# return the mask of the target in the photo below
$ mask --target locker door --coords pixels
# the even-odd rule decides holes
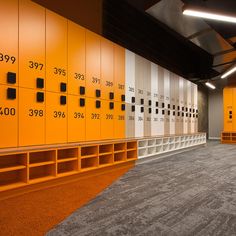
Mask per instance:
[[[45,9],[37,4],[27,0],[20,0],[19,3],[19,86],[26,88],[38,88],[37,79],[45,79]]]
[[[85,141],[86,114],[85,109],[86,106],[86,102],[85,98],[82,98],[78,96],[72,95],[68,95],[68,142],[74,142]]]
[[[175,120],[176,116],[175,111],[175,83],[176,75],[174,73],[170,73],[170,134],[175,134]]]
[[[86,98],[86,141],[96,140],[100,140],[101,136],[101,109],[104,109],[100,107],[102,106],[102,105],[100,100],[97,100],[93,98]]]
[[[165,118],[163,113],[163,109],[165,114],[165,112],[164,91],[164,69],[162,67],[158,66],[158,87],[159,101],[158,99],[159,111],[158,115],[159,117],[159,124],[158,122],[159,128],[159,135],[164,135],[164,130]]]
[[[183,133],[186,134],[188,133],[188,117],[187,112],[188,106],[187,97],[188,99],[188,94],[187,90],[188,92],[187,80],[183,79],[183,94],[184,112],[183,127]]]
[[[198,111],[197,113],[198,109],[198,89],[197,85],[195,85],[194,90],[194,96],[195,110],[195,119],[194,128],[194,132],[197,133],[198,131],[198,117],[197,119],[198,113],[197,115]]]
[[[153,112],[151,107],[145,106],[144,109],[144,136],[151,136],[151,120],[152,112]]]
[[[151,99],[153,104],[151,105],[154,106],[158,101],[158,66],[156,64],[152,63],[151,64]]]
[[[126,106],[125,108],[125,103],[117,102],[115,102],[114,117],[114,138],[117,139],[121,139],[125,138],[125,112]]]
[[[170,133],[170,72],[168,70],[164,69],[164,95],[165,101],[164,99],[165,107],[165,113],[164,118],[165,116],[164,133],[165,135],[169,135]]]
[[[19,146],[37,145],[41,145],[45,144],[45,109],[44,92],[37,92],[36,90],[24,88],[20,88],[19,91]]]
[[[192,82],[191,84],[191,118],[190,116],[191,120],[191,133],[194,133],[194,120],[195,122],[194,113],[195,109],[194,102],[194,86],[195,86]]]
[[[17,76],[18,70],[18,0],[14,0],[8,1],[0,0],[0,26],[1,30],[0,39],[0,43],[1,47],[0,52],[0,84],[5,84],[9,83],[11,87],[12,86],[18,86],[18,74]],[[8,74],[9,71],[15,74]]]
[[[56,93],[50,92],[46,92],[46,100],[45,98],[46,106],[46,144],[62,143],[66,143],[67,141],[67,121],[68,117],[67,110],[67,97],[63,94]]]
[[[175,80],[175,102],[176,100],[175,107],[175,132],[176,134],[180,134],[180,108],[179,93],[179,76],[176,75]]]
[[[113,100],[114,98],[114,52],[113,43],[110,41],[104,38],[102,38],[101,41],[101,98],[107,100]]]
[[[3,85],[0,85],[0,125],[1,135],[0,148],[15,147],[19,146],[18,145],[18,89],[16,88]]]
[[[135,137],[143,137],[144,135],[144,106],[139,105],[135,105]]]
[[[148,106],[149,106],[151,99],[151,62],[145,59],[143,59],[143,63],[144,67],[143,66],[144,71],[143,78],[142,77],[143,82],[144,92],[144,97],[145,105]]]
[[[138,55],[135,55],[135,103],[138,105],[142,105],[143,107],[145,102],[144,98],[145,96],[144,85],[144,71],[145,67],[144,62],[144,58]]]
[[[165,109],[159,108],[158,117],[159,122],[158,123],[158,135],[164,135],[164,131],[165,119],[165,115],[162,113],[165,112]]]
[[[85,83],[86,79],[85,72],[85,29],[82,27],[68,20],[68,94],[77,95],[86,95]]]
[[[125,50],[124,48],[119,46],[119,45],[114,44],[114,100],[119,102],[122,101],[124,102],[125,100]]]
[[[236,88],[232,88],[232,96],[233,94],[232,98],[233,96],[232,101],[232,120],[231,118],[232,122],[232,131],[234,131],[235,133],[236,129]]]
[[[110,101],[103,100],[102,102],[101,117],[101,139],[112,139],[114,136],[114,102]],[[118,127],[117,127],[118,129],[120,128]]]
[[[192,104],[191,99],[191,82],[189,81],[187,81],[187,110],[188,108],[187,115],[188,124],[187,131],[189,133],[191,133],[191,110],[192,110],[191,105]]]
[[[156,107],[152,106],[151,122],[151,135],[154,136],[158,135],[159,131],[158,128],[158,124],[159,120],[158,117],[159,111],[158,107]]]
[[[56,92],[62,92],[61,87],[61,83],[67,83],[67,20],[64,18],[46,9],[46,79],[46,90]]]
[[[135,136],[135,109],[136,109],[134,104],[126,103],[126,116],[125,121],[126,119],[126,126],[125,124],[126,130],[126,138],[136,137]]]
[[[233,89],[231,88],[224,88],[223,92],[224,106],[224,131],[233,131],[233,119],[232,121],[233,115]]]
[[[99,99],[101,95],[101,90],[100,66],[100,54],[101,56],[100,49],[100,36],[88,30],[86,30],[86,91],[86,96],[93,98],[97,97]]]
[[[184,104],[184,97],[183,92],[184,94],[183,88],[184,84],[183,86],[183,78],[181,77],[179,77],[179,100],[180,104],[179,102],[180,106],[180,120],[179,133],[182,134],[184,133],[184,117],[182,116],[183,112]]]
[[[125,97],[126,103],[135,103],[135,101],[133,101],[135,98],[135,54],[132,52],[126,49],[125,52],[125,80],[126,84],[125,89]]]

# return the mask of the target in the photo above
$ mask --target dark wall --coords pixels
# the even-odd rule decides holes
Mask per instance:
[[[198,85],[198,108],[199,112],[198,123],[198,131],[201,132],[206,132],[208,138],[208,128],[209,124],[208,119],[208,89],[202,85]]]

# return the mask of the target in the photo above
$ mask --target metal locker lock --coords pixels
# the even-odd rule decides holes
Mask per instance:
[[[7,75],[7,83],[11,84],[15,84],[16,82],[16,73],[12,72],[8,72]]]
[[[85,99],[83,98],[81,98],[79,99],[80,107],[84,107],[85,105]]]
[[[152,108],[149,108],[149,114],[152,113]]]
[[[62,105],[66,105],[67,101],[65,100],[67,100],[66,97],[67,96],[60,96],[60,104]]]
[[[158,114],[158,109],[156,109],[156,114]]]
[[[37,78],[36,81],[36,87],[38,88],[42,88],[40,89],[44,88],[44,79],[42,78]]]
[[[168,109],[168,115],[170,115],[170,111]]]
[[[158,107],[158,102],[156,102],[156,107]]]
[[[173,116],[175,116],[175,111],[173,111]]]
[[[132,97],[131,100],[132,103],[135,103],[135,97]]]
[[[101,97],[101,91],[97,89],[95,92],[96,97]]]
[[[111,100],[114,99],[114,94],[115,93],[111,92],[109,93],[109,97]]]
[[[162,108],[165,108],[165,103],[162,103]]]
[[[144,105],[144,99],[140,99],[140,104],[143,105]]]
[[[81,95],[85,95],[85,87],[84,86],[80,86],[79,90],[80,94]]]
[[[168,109],[170,109],[170,104],[168,104]]]
[[[144,111],[144,107],[141,107],[140,110],[142,114]]]
[[[7,99],[13,100],[16,99],[16,89],[14,88],[8,88],[7,91]]]
[[[131,110],[133,113],[135,110],[135,105],[132,105]]]
[[[66,83],[60,83],[60,91],[62,92],[66,92],[67,88],[67,87]]]
[[[109,107],[111,110],[114,109],[114,104],[115,103],[111,102],[109,103]]]
[[[152,101],[150,99],[149,101],[149,106],[153,105],[152,104]]]
[[[37,92],[36,97],[37,102],[44,102],[44,93],[42,92]]]
[[[162,110],[162,115],[165,115],[165,110]]]

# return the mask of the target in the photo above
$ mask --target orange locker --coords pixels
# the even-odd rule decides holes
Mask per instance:
[[[86,91],[85,90],[85,82],[86,78],[85,73],[85,29],[82,27],[76,24],[71,21],[68,21],[68,92],[69,94],[78,95],[85,95]]]
[[[231,88],[224,88],[223,92],[224,104],[224,131],[233,131],[233,89]]]
[[[125,103],[117,102],[115,102],[114,113],[114,138],[117,139],[121,139],[125,138]]]
[[[56,92],[64,92],[63,86],[67,84],[67,20],[64,18],[46,9],[46,90]]]
[[[19,146],[38,145],[45,144],[45,109],[44,92],[26,88],[19,88]]]
[[[50,92],[46,92],[46,100],[45,98],[46,106],[46,144],[61,143],[66,143],[67,141],[67,98],[68,97],[63,94],[56,93]]]
[[[13,87],[11,87],[4,85],[0,85],[0,125],[1,135],[0,148],[15,147],[19,146],[18,145],[18,89]]]
[[[85,137],[86,113],[85,114],[86,99],[78,96],[72,95],[68,95],[68,142],[74,142],[85,141]]]
[[[114,81],[113,76],[114,78],[114,72],[113,68],[114,64],[114,50],[113,43],[110,41],[104,38],[101,38],[101,98],[107,100],[114,100]]]
[[[119,46],[119,45],[114,44],[114,100],[119,102],[122,101],[124,102],[125,100],[125,50],[124,48]]]
[[[18,0],[14,0],[8,1],[4,0],[0,0],[0,26],[1,30],[0,39],[0,43],[1,47],[0,52],[0,84],[10,84],[10,86],[18,86],[18,74],[17,76],[18,70]]]
[[[87,91],[86,92],[86,96],[99,99],[101,96],[101,88],[100,67],[100,40],[100,36],[88,30],[86,30],[86,87]]]
[[[100,140],[101,134],[101,104],[102,106],[101,101],[93,98],[86,98],[86,141],[95,140]]]
[[[114,138],[114,110],[115,106],[113,101],[102,100],[101,119],[101,139],[110,139]],[[118,129],[120,128],[118,127],[117,127]]]
[[[19,0],[19,86],[27,88],[38,88],[42,89],[42,86],[38,84],[38,79],[45,79],[45,8],[44,8],[33,2],[28,0]]]

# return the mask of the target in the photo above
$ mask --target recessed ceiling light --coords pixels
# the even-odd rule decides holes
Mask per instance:
[[[210,82],[206,82],[205,85],[212,89],[213,89],[217,88],[212,84]]]
[[[184,6],[183,9],[183,14],[186,15],[198,17],[214,20],[223,21],[225,22],[236,23],[236,16],[228,15],[224,13],[211,12],[207,10],[209,9],[203,8],[195,8],[191,6]]]
[[[234,66],[234,67],[224,73],[221,77],[223,79],[227,77],[231,74],[235,72],[236,70],[236,66]]]

